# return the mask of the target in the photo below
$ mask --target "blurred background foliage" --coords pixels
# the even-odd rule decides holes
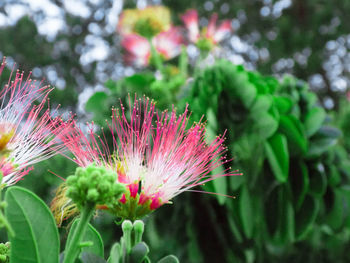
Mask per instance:
[[[350,2],[345,0],[326,1],[322,0],[263,0],[239,1],[217,0],[210,1],[190,0],[116,1],[86,0],[73,1],[45,0],[0,0],[0,55],[8,56],[9,68],[0,81],[5,82],[15,61],[21,69],[56,87],[51,96],[51,105],[61,104],[61,112],[75,111],[82,123],[93,120],[103,126],[112,106],[128,100],[128,93],[148,96],[156,101],[159,109],[171,108],[173,104],[181,111],[188,102],[192,120],[197,121],[204,115],[207,121],[208,139],[226,131],[229,158],[233,158],[232,168],[242,171],[244,176],[224,178],[205,185],[204,190],[221,194],[234,195],[236,199],[193,193],[185,193],[176,198],[173,205],[164,206],[146,219],[146,240],[152,249],[154,260],[171,253],[177,255],[181,262],[346,262],[350,260],[347,248],[350,244],[350,164],[349,157],[350,107],[345,95],[350,82],[350,39],[348,14],[350,10]],[[180,15],[190,8],[198,9],[201,26],[207,25],[211,14],[216,11],[221,19],[232,19],[233,34],[220,44],[220,52],[199,61],[194,45],[188,45],[179,57],[169,62],[160,79],[152,66],[144,69],[126,65],[123,61],[119,35],[114,31],[120,14],[124,8],[143,8],[149,4],[162,4],[169,7],[176,25],[181,25]],[[34,191],[49,203],[60,180],[49,171],[65,177],[74,172],[75,163],[58,156],[39,165],[20,184]],[[100,230],[107,248],[120,237],[120,231],[109,215],[101,213],[94,221],[94,225]],[[62,227],[62,238],[67,234]]]

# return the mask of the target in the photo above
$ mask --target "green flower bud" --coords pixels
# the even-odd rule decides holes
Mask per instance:
[[[0,243],[0,263],[7,263],[9,262],[10,252],[10,243],[8,242],[4,244],[2,243]]]
[[[102,167],[98,167],[91,165],[85,168],[80,167],[76,169],[75,175],[67,177],[67,184],[68,188],[66,194],[75,203],[76,203],[79,209],[83,207],[88,203],[93,205],[97,205],[97,204],[110,206],[118,202],[125,190],[125,186],[117,182],[117,174],[113,172]]]
[[[142,241],[142,237],[144,230],[144,225],[143,221],[139,220],[136,220],[133,225],[134,229],[135,240],[135,244],[137,244]]]

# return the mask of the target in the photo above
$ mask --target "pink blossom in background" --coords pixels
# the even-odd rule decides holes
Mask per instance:
[[[151,47],[149,42],[146,38],[136,34],[129,34],[124,37],[121,43],[126,52],[124,56],[124,60],[129,64],[133,64],[140,67],[148,66],[151,56]],[[168,60],[173,58],[177,56],[181,53],[181,47],[183,40],[181,29],[177,27],[172,27],[168,30],[160,33],[152,39],[152,43],[155,49],[164,59]]]
[[[231,30],[231,21],[229,20],[225,20],[221,23],[219,27],[216,27],[217,17],[218,17],[216,13],[214,13],[211,17],[210,21],[209,22],[205,36],[205,38],[212,40],[213,43],[216,44],[221,41],[228,35],[230,34]]]
[[[198,40],[200,36],[199,33],[198,14],[196,10],[192,9],[190,9],[183,15],[181,17],[188,31],[188,37],[191,42],[196,43]]]
[[[153,44],[157,52],[160,54],[167,60],[171,59],[177,56],[181,53],[181,47],[184,42],[181,30],[179,27],[172,27],[168,30],[160,33],[155,37],[153,39]]]
[[[121,43],[122,47],[125,49],[126,53],[124,57],[125,62],[129,64],[133,64],[140,67],[148,65],[151,54],[151,50],[149,42],[147,39],[139,35],[135,34],[129,34],[124,37]]]
[[[217,28],[216,24],[218,16],[215,12],[211,17],[208,26],[205,31],[205,33],[201,36],[209,40],[214,44],[216,44],[223,40],[227,35],[229,35],[232,30],[231,25],[231,20],[224,20]],[[198,14],[196,10],[190,9],[181,17],[183,21],[188,32],[188,37],[191,42],[196,43],[200,39],[198,19]]]
[[[43,86],[39,83],[30,79],[30,73],[26,79],[23,73],[17,70],[14,74],[14,79],[10,78],[8,82],[3,88],[0,93],[1,106],[0,109],[0,170],[3,175],[2,183],[9,185],[14,184],[24,176],[32,169],[31,165],[46,159],[56,154],[58,150],[62,149],[62,145],[53,134],[52,132],[61,129],[58,123],[62,123],[60,117],[54,118],[50,117],[50,108],[45,109],[45,104],[48,100],[47,96],[51,89],[49,86]],[[5,57],[0,67],[0,76],[6,64]],[[37,105],[32,104],[37,100],[42,101]]]

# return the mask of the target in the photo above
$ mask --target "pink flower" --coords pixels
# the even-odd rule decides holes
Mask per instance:
[[[42,110],[44,109],[48,94],[51,90],[49,86],[40,87],[41,83],[38,84],[30,79],[30,73],[25,80],[23,72],[16,71],[14,80],[9,80],[0,93],[1,104],[0,111],[0,170],[3,176],[1,183],[5,183],[8,185],[14,184],[24,176],[32,169],[31,165],[48,158],[55,154],[62,146],[54,136],[52,132],[60,129],[59,124],[61,121],[59,117],[54,119],[50,117],[50,109]],[[6,63],[5,57],[0,67],[0,76]],[[42,100],[38,105],[32,105],[35,100]]]
[[[231,20],[225,20],[221,23],[219,27],[216,27],[217,15],[215,12],[211,17],[211,18],[205,33],[202,37],[209,40],[214,44],[216,44],[223,40],[231,31]],[[200,38],[198,22],[198,14],[196,10],[193,9],[189,10],[181,17],[188,31],[188,37],[191,42],[196,43]]]
[[[129,34],[124,37],[121,44],[126,51],[124,58],[125,61],[130,64],[134,64],[137,66],[143,67],[148,65],[151,57],[151,47],[149,42],[146,38],[136,34]],[[176,27],[172,27],[168,30],[160,33],[152,39],[152,43],[156,51],[163,56],[163,58],[167,60],[171,59],[175,57],[181,53],[181,45],[183,41],[182,35],[180,29]]]
[[[149,60],[151,55],[151,50],[150,45],[147,39],[143,37],[136,34],[129,34],[124,37],[121,43],[121,44],[126,51],[127,52],[124,57],[124,59],[127,63],[131,64],[135,64],[137,66],[145,66],[149,64]]]
[[[190,10],[189,10],[181,17],[188,31],[188,37],[191,42],[196,43],[198,40],[200,36],[199,34],[198,15],[197,11],[193,9],[192,9]]]
[[[230,34],[231,30],[231,22],[230,20],[226,20],[222,22],[218,28],[216,27],[217,15],[215,12],[211,17],[205,36],[208,39],[212,40],[213,43],[216,44],[221,41],[228,35]]]
[[[179,194],[196,186],[201,185],[218,177],[235,175],[234,173],[226,169],[223,174],[211,174],[214,169],[229,161],[223,156],[227,149],[223,146],[224,136],[220,136],[208,145],[205,140],[205,126],[200,123],[193,124],[191,128],[186,129],[188,124],[187,107],[183,114],[177,116],[175,109],[171,113],[165,112],[158,114],[155,109],[154,103],[145,98],[135,100],[128,117],[122,104],[120,109],[113,109],[112,120],[108,125],[113,143],[113,148],[108,147],[105,132],[101,137],[96,135],[93,128],[89,128],[89,140],[77,125],[70,135],[64,134],[61,138],[76,158],[72,159],[79,165],[84,167],[90,164],[101,165],[117,172],[119,182],[126,184],[128,191],[113,210],[118,212],[119,216],[127,214],[128,218],[139,218],[166,203]],[[123,211],[131,207],[135,209],[131,211]]]
[[[153,44],[157,52],[160,54],[167,60],[171,59],[177,56],[181,53],[181,46],[184,41],[183,40],[182,34],[180,28],[176,27],[171,27],[169,30],[162,32],[155,37],[153,39]]]

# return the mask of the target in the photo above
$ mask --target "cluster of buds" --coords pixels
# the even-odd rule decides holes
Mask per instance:
[[[207,27],[204,27],[200,33],[199,27],[198,16],[197,11],[192,9],[187,11],[181,18],[187,31],[188,40],[186,42],[182,32],[185,31],[180,27],[175,27],[171,24],[170,11],[166,7],[160,6],[151,6],[144,9],[128,9],[122,12],[117,28],[117,32],[122,36],[122,45],[126,52],[124,58],[127,63],[139,66],[146,66],[151,62],[152,54],[152,48],[165,60],[171,59],[179,55],[181,51],[181,46],[189,42],[195,44],[200,50],[209,51],[227,36],[231,31],[231,20],[224,20],[218,27],[216,26],[217,18],[217,14],[213,14]]]
[[[76,170],[75,175],[68,177],[66,182],[68,187],[67,196],[73,200],[73,201],[80,209],[86,205],[91,205],[95,206],[102,203],[107,206],[111,206],[117,202],[121,197],[125,190],[125,185],[117,182],[117,174],[114,172],[104,167],[98,167],[91,165],[85,168],[79,166]]]

